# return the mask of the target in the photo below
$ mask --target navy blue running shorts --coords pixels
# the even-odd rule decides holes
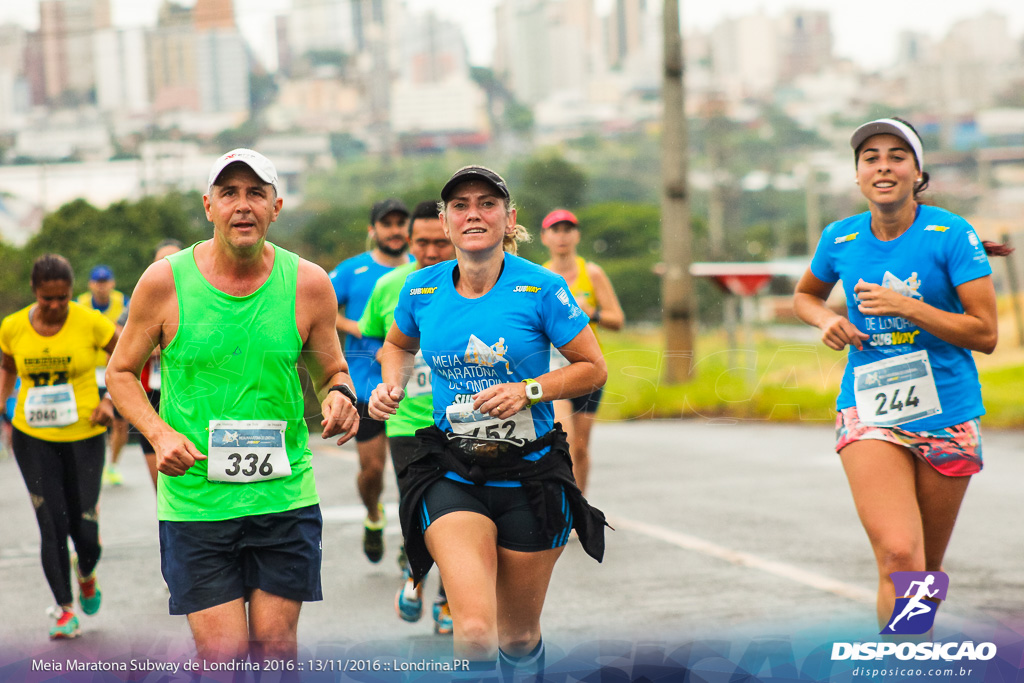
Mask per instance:
[[[591,414],[596,413],[599,407],[604,387],[600,387],[594,392],[570,399],[572,406],[573,413],[583,412]]]
[[[368,402],[357,401],[355,405],[360,418],[359,427],[354,440],[358,443],[364,442],[374,438],[381,434],[385,431],[385,423],[371,418],[368,413]]]
[[[169,609],[171,615],[189,614],[242,598],[246,599],[254,588],[283,598],[300,602],[321,600],[322,517],[318,504],[284,512],[247,516],[229,520],[188,522],[159,521],[159,529],[162,573],[170,592]]]
[[[535,552],[563,546],[567,543],[572,526],[572,516],[564,490],[562,494],[563,521],[553,539],[546,535],[531,507],[527,493],[523,487],[493,486],[480,486],[465,484],[444,478],[430,485],[423,497],[420,510],[420,523],[425,533],[431,523],[443,515],[458,511],[468,511],[480,514],[492,520],[497,528],[497,546],[520,552]]]

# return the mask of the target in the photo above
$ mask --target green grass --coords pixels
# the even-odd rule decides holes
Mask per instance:
[[[804,343],[773,339],[756,331],[753,340],[730,353],[724,334],[709,333],[698,338],[692,380],[683,384],[670,384],[661,380],[663,342],[660,334],[629,331],[617,334],[603,334],[601,340],[610,372],[598,418],[604,420],[689,418],[795,422],[833,424],[835,417],[835,402],[846,361],[846,352],[836,352],[819,343]],[[1018,350],[1010,349],[982,359],[980,372],[987,414],[982,423],[987,427],[1024,427],[1024,406],[1020,387],[1024,385],[1024,367]]]

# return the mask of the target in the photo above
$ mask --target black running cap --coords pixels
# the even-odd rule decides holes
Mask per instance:
[[[493,185],[505,199],[510,199],[510,194],[503,178],[494,171],[482,166],[471,165],[461,168],[454,173],[444,186],[440,193],[442,201],[447,202],[455,188],[460,183],[474,179],[481,179]]]
[[[370,217],[370,223],[373,225],[390,213],[398,213],[408,217],[410,213],[405,204],[400,200],[396,198],[390,198],[376,202],[372,207]]]

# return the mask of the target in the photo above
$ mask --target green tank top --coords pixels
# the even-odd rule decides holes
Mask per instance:
[[[215,521],[290,510],[318,503],[304,414],[304,406],[297,365],[302,345],[295,318],[298,256],[274,245],[275,257],[271,275],[258,290],[244,297],[231,296],[213,287],[201,274],[194,260],[194,246],[166,258],[171,264],[177,296],[180,323],[176,335],[161,354],[161,417],[175,430],[189,438],[199,451],[209,456],[210,423],[214,420],[285,422],[284,446],[292,473],[283,477],[242,483],[210,480],[208,460],[197,461],[182,477],[158,477],[158,519],[165,521]]]

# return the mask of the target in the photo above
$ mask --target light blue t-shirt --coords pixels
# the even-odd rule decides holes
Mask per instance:
[[[944,341],[899,316],[868,316],[859,311],[854,289],[859,280],[885,286],[944,311],[963,313],[964,309],[955,289],[959,285],[992,273],[983,245],[971,225],[957,215],[936,207],[920,205],[915,220],[909,229],[895,240],[881,241],[871,232],[869,211],[832,224],[824,230],[811,264],[811,272],[826,284],[842,280],[849,319],[858,330],[870,335],[861,352],[851,345],[837,405],[838,409],[854,406],[854,368],[886,358],[926,350],[943,412],[899,425],[903,430],[920,431],[940,429],[984,415],[977,370],[970,351]]]
[[[370,252],[364,252],[341,263],[329,273],[339,307],[345,306],[344,315],[347,319],[358,322],[376,283],[382,276],[392,271],[394,267],[378,264]],[[363,402],[367,402],[372,391],[381,381],[381,368],[374,357],[383,344],[381,339],[359,339],[347,334],[344,351],[358,399]]]
[[[588,324],[589,318],[578,306],[563,278],[540,266],[513,255],[505,254],[503,270],[493,288],[484,296],[474,299],[466,298],[456,292],[453,280],[456,261],[447,261],[412,273],[407,279],[395,312],[395,323],[405,335],[419,339],[423,357],[432,372],[434,422],[442,431],[453,431],[446,412],[452,404],[472,404],[472,396],[492,385],[533,378],[549,372],[550,346],[560,347],[574,339]],[[532,422],[534,436],[540,438],[553,428],[553,409],[550,402],[543,401],[523,411]]]

